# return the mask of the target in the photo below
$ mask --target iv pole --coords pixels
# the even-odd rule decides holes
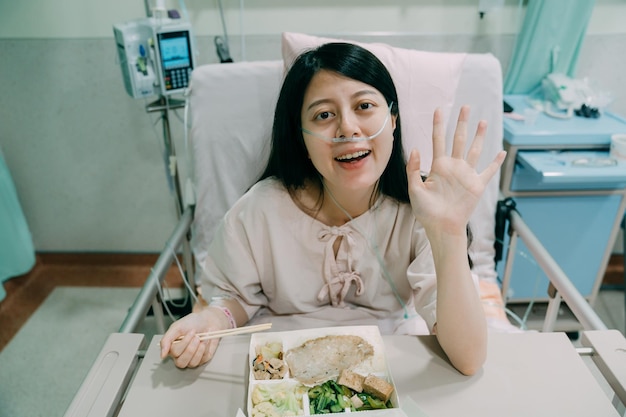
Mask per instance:
[[[174,189],[177,218],[179,222],[185,209],[185,203],[182,192],[179,177],[178,163],[174,144],[172,140],[169,115],[169,111],[175,109],[182,108],[186,105],[183,100],[169,98],[165,96],[161,95],[157,100],[147,105],[145,110],[149,113],[156,112],[161,112],[161,119],[167,168],[168,177],[170,178]],[[181,241],[182,247],[183,263],[185,278],[189,283],[189,288],[195,288],[192,254],[190,244],[190,235],[188,230],[185,238]],[[182,316],[188,314],[192,308],[192,297],[188,296],[180,300],[176,300],[166,301],[168,310],[175,314]],[[163,312],[161,308],[155,308],[160,303],[154,303],[152,310],[155,316],[159,330],[165,331]],[[161,296],[157,293],[157,298]],[[191,291],[186,288],[185,291]]]
[[[162,132],[163,134],[166,170],[175,194],[175,199],[177,219],[180,222],[186,208],[180,182],[177,156],[171,133],[169,111],[174,109],[183,108],[186,103],[182,100],[171,98],[161,94],[157,100],[146,105],[146,111],[150,113],[157,112],[161,113]],[[183,278],[190,284],[184,291],[191,291],[195,286],[193,259],[190,243],[191,238],[189,229],[181,241],[183,261]],[[165,300],[167,310],[178,315],[186,315],[191,311],[193,294],[180,300]],[[160,299],[158,292],[151,308],[157,322],[157,327],[161,332],[165,332],[164,316],[161,304],[164,300]],[[154,9],[150,7],[149,0],[144,0],[146,14],[149,18],[153,16],[153,10],[165,11],[164,2],[157,0],[157,7]],[[160,281],[158,285],[165,279],[166,271],[159,271]],[[171,248],[173,252],[177,248]],[[178,256],[174,252],[172,256]]]
[[[177,168],[175,148],[171,139],[171,133],[169,121],[169,109],[184,107],[184,102],[161,96],[156,101],[146,106],[146,112],[162,112],[163,133],[166,151],[170,162],[168,174],[172,180],[176,194],[177,212],[179,220],[174,231],[166,243],[163,250],[136,298],[119,330],[120,333],[134,333],[145,316],[151,313],[154,315],[158,333],[165,333],[165,324],[161,297],[158,289],[165,278],[167,271],[171,266],[172,262],[177,255],[176,251],[178,247],[182,246],[185,271],[185,277],[190,281],[190,287],[185,290],[196,287],[193,281],[193,269],[189,229],[193,219],[193,208],[184,206]],[[169,310],[182,316],[190,312],[192,307],[191,302],[191,297],[187,297],[187,302],[180,308],[180,299],[176,304],[173,299],[165,302]]]
[[[196,288],[193,256],[190,245],[191,237],[189,228],[185,231],[184,238],[182,225],[189,226],[192,222],[193,206],[186,207],[179,177],[178,162],[170,128],[169,111],[171,110],[185,107],[185,101],[171,98],[161,94],[157,100],[146,105],[147,113],[160,112],[163,130],[163,134],[168,178],[171,182],[174,190],[178,223],[175,233],[180,236],[176,240],[182,247],[184,274],[189,286],[184,290],[191,291]],[[152,304],[152,311],[157,322],[157,327],[161,334],[165,332],[163,312],[161,305],[160,293],[156,293],[156,299],[153,295],[154,288],[142,292],[136,301],[138,304],[137,308],[132,307],[136,317],[128,318],[122,327],[126,329],[138,320],[137,312],[144,312],[150,299],[154,300]],[[156,281],[156,285],[160,285],[165,278],[166,273],[171,264],[170,255],[177,256],[176,251],[177,246],[171,246],[169,240],[165,248],[171,250],[171,254],[162,254],[147,280]],[[216,37],[215,42],[220,62],[233,62],[228,50],[228,39],[223,12],[222,1],[218,3],[224,31],[224,37]],[[180,300],[174,300],[166,301],[165,307],[170,311],[184,316],[192,310],[192,298],[196,298],[194,293],[191,298],[186,296],[184,305],[180,307]],[[150,0],[144,0],[145,11],[148,18],[153,17],[155,11],[162,13],[166,12],[164,0],[156,0],[156,7],[151,7]]]

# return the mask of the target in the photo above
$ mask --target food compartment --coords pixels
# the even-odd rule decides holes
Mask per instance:
[[[361,415],[368,415],[368,411],[387,408],[392,416],[394,408],[399,408],[397,392],[387,365],[382,338],[376,326],[350,326],[301,330],[297,331],[257,333],[252,335],[250,346],[250,374],[248,396],[248,417],[270,415],[294,415],[294,410],[299,410],[295,415],[314,415],[332,413],[339,416],[349,412],[357,412]],[[264,379],[263,370],[267,367],[273,367],[286,365],[282,378]],[[283,360],[280,363],[267,357]]]
[[[291,416],[306,415],[306,408],[308,408],[308,403],[305,404],[308,388],[292,379],[282,380],[270,380],[254,381],[250,383],[248,393],[248,417],[283,416]]]
[[[343,373],[337,380],[331,379],[319,385],[309,388],[305,402],[305,415],[317,415],[331,413],[335,415],[342,415],[346,413],[366,413],[371,410],[389,410],[399,407],[398,400],[394,384],[384,375],[367,374],[367,376],[349,372],[351,381],[343,380]],[[355,380],[360,382],[354,385]]]
[[[250,359],[250,381],[275,380],[289,379],[289,372],[288,367],[284,359],[284,348],[282,340],[272,333],[262,334],[259,333],[252,336],[249,355]]]

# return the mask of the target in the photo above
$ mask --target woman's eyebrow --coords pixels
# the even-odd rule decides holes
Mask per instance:
[[[357,98],[366,95],[376,95],[379,93],[375,90],[365,89],[366,90],[361,90],[352,95],[353,98]]]
[[[352,94],[351,98],[357,98],[368,95],[377,95],[377,91],[375,90],[366,89],[364,90],[360,90],[353,94]],[[328,98],[322,98],[324,99],[320,99],[313,102],[308,105],[306,111],[310,110],[314,107],[323,104],[328,103],[334,101]]]
[[[309,105],[306,110],[310,110],[315,107],[319,105],[327,103],[333,101],[329,99],[321,99],[315,101],[310,104]]]

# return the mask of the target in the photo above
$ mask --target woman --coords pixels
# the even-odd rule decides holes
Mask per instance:
[[[303,54],[292,65],[285,78],[276,107],[270,157],[262,178],[228,211],[212,243],[204,269],[203,293],[211,303],[172,324],[161,341],[162,356],[171,355],[178,367],[195,367],[211,359],[219,341],[200,341],[196,333],[240,326],[251,322],[268,321],[287,328],[376,323],[383,333],[420,333],[416,323],[425,323],[427,332],[434,333],[452,363],[463,374],[473,374],[482,366],[486,353],[486,323],[467,259],[468,236],[465,227],[485,187],[504,161],[504,151],[480,174],[475,170],[487,124],[480,122],[469,152],[465,158],[466,130],[469,108],[460,111],[451,157],[446,155],[442,114],[436,109],[433,120],[433,163],[427,180],[420,175],[420,154],[413,150],[406,165],[402,149],[399,108],[395,86],[386,68],[376,57],[361,47],[345,43],[330,43]]]

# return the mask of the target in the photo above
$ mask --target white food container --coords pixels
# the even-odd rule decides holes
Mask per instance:
[[[279,384],[287,390],[302,385],[287,372],[282,380],[256,380],[254,375],[252,361],[256,358],[257,347],[270,343],[278,342],[282,344],[284,353],[305,343],[310,340],[330,335],[352,335],[361,337],[374,348],[374,355],[357,366],[351,368],[352,371],[365,376],[373,374],[386,380],[395,387],[390,399],[393,409],[358,411],[359,416],[370,417],[376,415],[392,416],[397,415],[405,415],[399,408],[399,403],[397,391],[387,364],[384,349],[384,344],[377,326],[347,326],[343,327],[330,327],[281,332],[269,332],[255,333],[251,336],[249,352],[249,379],[247,409],[248,416],[252,417],[252,396],[257,385],[272,384]],[[303,390],[301,415],[310,416],[308,396]],[[356,413],[348,411],[343,413],[332,413],[331,416],[340,416]]]

